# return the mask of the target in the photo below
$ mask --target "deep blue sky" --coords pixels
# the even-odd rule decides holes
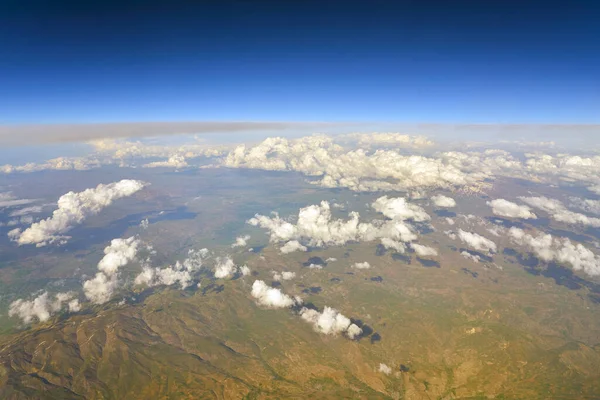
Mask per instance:
[[[440,122],[600,122],[600,1],[592,1],[412,1],[281,1],[83,1],[0,1],[0,123],[24,123],[197,120],[282,120]]]

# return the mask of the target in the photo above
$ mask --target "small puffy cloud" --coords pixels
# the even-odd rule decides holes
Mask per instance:
[[[149,225],[149,221],[148,218],[146,218],[140,222],[139,226],[143,229],[148,229]]]
[[[271,287],[261,280],[256,280],[253,284],[251,294],[256,300],[259,305],[270,308],[288,308],[301,303],[301,300],[292,297],[283,293],[280,289]]]
[[[583,214],[568,210],[564,204],[560,201],[542,196],[540,197],[520,197],[520,199],[531,206],[542,210],[548,213],[552,219],[556,221],[571,224],[577,224],[586,225],[594,227],[600,227],[600,218],[590,217]]]
[[[288,241],[285,245],[280,248],[281,253],[286,254],[296,251],[303,251],[303,252],[307,251],[307,247],[303,246],[299,241],[295,240]]]
[[[391,367],[390,367],[383,363],[380,363],[378,370],[378,371],[383,373],[386,375],[387,375],[391,374],[392,370]]]
[[[370,269],[371,267],[371,265],[367,262],[356,262],[358,263],[354,263],[351,267],[357,269]]]
[[[198,271],[202,267],[205,260],[209,253],[208,249],[205,248],[200,250],[189,249],[187,258],[183,262],[178,261],[173,265],[163,268],[152,268],[148,266],[144,266],[142,271],[135,279],[134,283],[137,285],[144,285],[150,287],[162,285],[171,286],[177,284],[184,290],[191,285],[193,280],[193,274]]]
[[[250,238],[250,235],[244,235],[246,236],[241,236],[236,238],[236,240],[231,246],[232,248],[239,247],[245,247],[247,246],[247,242]]]
[[[143,165],[143,167],[148,168],[164,167],[169,168],[176,168],[176,169],[188,167],[188,164],[186,160],[185,156],[179,154],[175,154],[165,161],[154,162],[148,163]]]
[[[476,263],[478,263],[481,261],[481,257],[475,254],[470,253],[466,251],[463,251],[459,254],[463,257]]]
[[[476,233],[469,232],[459,229],[457,235],[460,240],[475,250],[488,253],[493,253],[497,252],[497,248],[496,244],[492,241]]]
[[[581,244],[574,244],[567,238],[556,238],[549,234],[544,234],[532,235],[519,228],[511,227],[508,232],[509,238],[515,243],[525,247],[545,262],[555,261],[559,263],[565,263],[571,265],[572,268],[577,271],[581,270],[591,276],[596,276],[600,275],[600,257]]]
[[[431,218],[422,207],[407,202],[405,198],[389,198],[386,196],[382,196],[375,201],[372,205],[374,209],[389,218],[402,221],[407,220],[413,220],[417,222],[429,221]]]
[[[381,243],[386,249],[390,249],[394,250],[399,253],[405,253],[406,249],[406,245],[402,242],[387,238],[381,238]]]
[[[333,262],[337,261],[337,258],[331,257],[327,258],[325,261],[326,263]]]
[[[531,219],[535,219],[538,217],[531,211],[530,207],[522,205],[517,204],[504,199],[496,199],[488,202],[487,201],[487,205],[491,207],[494,214],[500,216],[514,218]]]
[[[9,307],[9,316],[20,318],[25,324],[29,324],[36,320],[41,322],[45,322],[53,315],[61,310],[64,304],[68,302],[69,311],[79,311],[70,305],[78,304],[78,300],[73,300],[69,302],[76,295],[72,292],[56,294],[53,300],[47,292],[43,292],[32,300],[27,300],[19,299],[11,303]]]
[[[453,198],[442,195],[436,195],[432,197],[431,198],[435,206],[443,208],[451,208],[456,206],[456,202]]]
[[[297,273],[289,271],[284,271],[280,273],[276,271],[272,271],[273,275],[273,279],[274,281],[291,280],[295,278]]]
[[[437,256],[439,252],[435,249],[431,247],[414,243],[413,244],[412,242],[411,247],[415,252],[417,255],[422,257],[429,256]]]
[[[135,260],[138,252],[143,244],[135,237],[131,237],[126,239],[112,239],[111,244],[104,249],[105,254],[98,264],[98,268],[99,272],[91,279],[84,282],[83,286],[84,294],[92,303],[99,304],[108,302],[119,285],[118,276],[118,269]]]
[[[311,263],[308,267],[310,269],[316,269],[318,270],[323,269],[323,265]]]
[[[299,312],[302,319],[312,324],[316,332],[331,335],[345,334],[348,338],[353,339],[359,337],[362,333],[362,329],[356,325],[352,323],[350,319],[345,316],[335,309],[326,306],[322,312],[304,307]]]
[[[36,222],[22,232],[12,235],[19,245],[34,244],[39,247],[58,241],[67,239],[62,235],[74,226],[82,223],[87,217],[97,214],[103,209],[111,205],[115,200],[132,195],[142,189],[146,184],[140,181],[126,179],[108,184],[101,184],[94,188],[85,190],[81,192],[70,192],[60,197],[58,201],[58,207],[50,218]]]
[[[214,270],[214,276],[219,279],[226,278],[232,276],[236,274],[240,274],[245,276],[250,274],[250,270],[247,266],[239,267],[234,264],[233,260],[229,257],[217,257],[216,264]]]

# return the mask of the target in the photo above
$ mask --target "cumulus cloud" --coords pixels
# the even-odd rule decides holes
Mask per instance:
[[[74,226],[83,222],[87,217],[97,214],[102,210],[112,204],[115,200],[132,195],[142,189],[146,184],[140,181],[127,179],[108,184],[101,184],[94,188],[85,190],[81,192],[70,192],[60,197],[58,201],[58,207],[51,217],[33,224],[22,232],[12,234],[19,245],[34,244],[39,247],[58,241],[67,240],[63,234],[67,232]]]
[[[394,241],[409,242],[418,238],[414,228],[404,220],[411,219],[417,221],[429,220],[429,216],[419,207],[408,203],[403,199],[391,199],[384,196],[373,203],[374,208],[388,216],[392,220],[375,220],[369,223],[359,222],[359,213],[351,212],[347,220],[332,218],[330,206],[327,201],[322,201],[320,205],[313,205],[299,209],[297,221],[295,224],[284,219],[275,213],[270,217],[257,214],[254,218],[247,221],[249,224],[267,229],[270,233],[270,241],[274,243],[285,243],[281,250],[284,254],[298,249],[305,250],[306,246],[319,247],[345,244],[349,242],[372,241],[378,239],[389,239]],[[388,240],[384,242],[391,244]]]
[[[507,217],[515,218],[530,219],[535,219],[538,217],[531,211],[530,207],[517,204],[504,199],[494,199],[496,200],[488,201],[486,204],[492,208],[492,212],[496,215]]]
[[[256,280],[253,284],[251,294],[256,300],[258,304],[270,308],[288,308],[301,303],[301,299],[292,297],[283,293],[280,289],[271,287],[261,280]]]
[[[466,231],[459,229],[456,235],[460,240],[475,250],[488,253],[493,253],[497,252],[497,248],[496,244],[492,241],[476,233]],[[453,237],[449,235],[451,238]]]
[[[297,273],[289,271],[284,271],[280,273],[276,271],[272,271],[273,275],[273,279],[274,281],[291,280],[295,278]]]
[[[470,253],[466,251],[463,251],[459,254],[463,257],[476,263],[478,263],[481,261],[481,257],[475,254]]]
[[[456,202],[453,198],[442,195],[436,195],[432,197],[431,198],[435,206],[445,208],[451,208],[456,206]]]
[[[544,234],[532,235],[519,228],[511,227],[508,232],[510,239],[515,243],[525,247],[536,255],[545,262],[555,261],[559,263],[565,263],[571,265],[572,268],[577,271],[581,270],[587,274],[593,276],[600,275],[600,257],[581,244],[574,244],[567,238],[556,238],[549,234]]]
[[[214,270],[214,276],[219,279],[226,278],[235,275],[237,272],[243,275],[247,275],[251,272],[247,266],[241,267],[236,266],[233,261],[230,257],[217,257],[216,264]]]
[[[148,168],[155,168],[159,167],[174,168],[178,169],[180,168],[184,168],[189,166],[187,162],[185,156],[177,154],[170,157],[165,161],[160,161],[148,163],[143,165],[143,167]]]
[[[290,241],[280,248],[281,253],[286,254],[296,251],[301,251],[305,252],[307,251],[307,247],[303,246],[298,240],[290,240]]]
[[[231,246],[232,248],[239,247],[245,247],[247,246],[247,242],[250,238],[250,235],[244,235],[246,236],[241,236],[236,238],[236,240]]]
[[[405,253],[406,249],[406,247],[404,243],[399,241],[387,238],[382,238],[381,240],[381,244],[387,249],[391,249],[399,253]]]
[[[332,138],[324,136],[311,136],[293,140],[281,138],[269,138],[257,145],[249,148],[244,145],[238,147],[229,153],[223,160],[222,165],[227,167],[287,171],[296,171],[317,179],[310,182],[325,187],[342,187],[357,191],[403,190],[433,187],[449,189],[460,186],[470,186],[483,183],[483,179],[489,176],[477,169],[469,171],[461,170],[462,165],[450,157],[442,158],[432,158],[416,155],[404,155],[394,150],[379,150],[368,152],[363,149],[349,150],[335,143]]]
[[[371,267],[371,265],[367,262],[356,262],[358,263],[354,263],[351,267],[357,269],[370,269]]]
[[[362,329],[356,325],[352,323],[350,319],[345,316],[335,309],[325,306],[323,312],[303,307],[299,313],[302,319],[312,324],[316,332],[331,335],[345,334],[348,338],[353,339],[358,338],[362,333]]]
[[[429,221],[431,218],[422,207],[407,202],[405,198],[389,198],[386,196],[382,196],[373,202],[372,207],[377,211],[389,218],[402,221],[407,220],[412,220],[418,222]]]
[[[135,259],[142,244],[136,237],[131,237],[126,239],[117,238],[112,240],[109,246],[104,249],[105,254],[98,264],[98,268],[99,272],[91,279],[84,282],[83,286],[84,294],[92,303],[99,304],[108,302],[119,285],[118,276],[118,270]]]
[[[423,256],[421,257],[430,256],[435,256],[439,255],[437,250],[433,248],[428,246],[422,245],[415,243],[411,243],[411,247],[415,252],[418,256]]]
[[[164,268],[144,266],[141,273],[135,279],[134,283],[137,285],[144,285],[151,287],[162,285],[171,286],[177,284],[184,290],[191,285],[193,280],[193,276],[195,272],[199,271],[209,254],[208,249],[204,248],[199,250],[189,249],[187,258],[183,262],[178,261],[173,265]]]
[[[383,373],[386,375],[387,375],[391,374],[392,370],[391,367],[390,367],[383,363],[380,363],[378,370],[378,371]]]
[[[79,310],[79,305],[78,300],[74,299],[75,295],[73,292],[61,293],[57,293],[52,300],[48,292],[44,292],[31,300],[27,300],[19,299],[11,303],[9,307],[9,316],[20,318],[25,324],[29,324],[36,320],[42,322],[47,321],[51,316],[60,311],[66,303],[70,312],[74,312]]]
[[[311,263],[308,267],[310,269],[316,269],[318,270],[323,269],[323,265]]]
[[[594,227],[600,227],[600,218],[590,217],[583,214],[568,210],[561,201],[542,196],[540,197],[520,197],[520,199],[531,206],[547,212],[553,220],[569,224],[577,224],[586,225]]]

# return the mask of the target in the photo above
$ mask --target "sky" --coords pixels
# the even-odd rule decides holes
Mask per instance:
[[[3,0],[0,9],[0,124],[92,123],[146,121],[384,121],[410,123],[600,123],[600,1],[380,1],[177,1],[27,1]]]

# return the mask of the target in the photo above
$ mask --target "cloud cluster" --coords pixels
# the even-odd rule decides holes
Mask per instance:
[[[593,276],[600,275],[600,257],[584,246],[580,244],[574,244],[567,238],[556,238],[549,234],[545,234],[541,233],[535,236],[530,234],[519,228],[511,227],[508,232],[510,239],[515,243],[525,247],[541,259],[546,262],[554,261],[560,263],[565,263],[571,265],[573,269],[577,271],[581,270],[587,274]]]
[[[568,210],[564,204],[560,201],[542,196],[540,197],[520,197],[520,199],[529,205],[544,211],[550,215],[550,217],[556,221],[571,224],[578,224],[596,227],[600,227],[600,218],[586,216],[586,215]]]
[[[250,238],[250,235],[244,235],[246,236],[241,236],[236,238],[236,240],[231,246],[232,248],[241,247],[245,247],[247,246],[247,242]]]
[[[570,204],[574,207],[589,213],[594,214],[600,216],[600,200],[587,199],[583,199],[575,197],[570,197]]]
[[[431,256],[435,256],[439,255],[437,250],[433,248],[428,246],[422,245],[415,243],[411,243],[411,247],[415,252],[418,256],[424,257]]]
[[[325,306],[323,312],[303,307],[299,313],[302,319],[312,324],[316,332],[331,335],[345,334],[348,338],[353,339],[358,338],[363,332],[361,328],[351,322],[351,320],[335,309]]]
[[[244,145],[238,147],[229,153],[222,161],[223,166],[234,168],[247,168],[286,171],[298,171],[307,176],[316,178],[312,183],[325,187],[341,187],[356,191],[403,190],[419,188],[450,188],[480,184],[487,175],[474,168],[470,171],[463,171],[453,158],[433,158],[416,155],[404,155],[394,150],[379,150],[368,152],[363,149],[349,150],[335,143],[332,138],[325,136],[311,136],[293,140],[282,138],[269,138],[257,145],[249,148]]]
[[[39,247],[58,241],[68,239],[63,234],[69,231],[74,225],[81,224],[87,217],[97,214],[103,209],[111,205],[115,200],[132,195],[142,189],[146,184],[140,181],[127,179],[108,184],[100,184],[95,188],[87,189],[81,192],[70,192],[60,197],[58,201],[58,207],[49,218],[35,223],[23,231],[15,231],[11,233],[11,238],[16,241],[19,245],[34,244]]]
[[[430,197],[433,202],[435,206],[443,208],[451,208],[456,206],[456,202],[453,198],[442,195],[437,195]]]
[[[504,199],[496,199],[488,202],[486,204],[492,208],[492,212],[496,215],[513,218],[531,219],[535,219],[538,217],[531,211],[530,207],[517,204]]]
[[[475,254],[470,253],[466,251],[461,251],[460,254],[463,257],[476,263],[478,263],[481,261],[481,257]]]
[[[386,375],[390,375],[392,372],[392,368],[383,363],[380,363],[378,370],[378,371],[383,373]]]
[[[264,216],[259,214],[247,221],[249,224],[268,229],[271,243],[284,243],[281,249],[282,253],[287,253],[297,250],[306,251],[306,247],[320,247],[338,245],[343,245],[350,242],[372,241],[380,238],[385,246],[401,249],[399,242],[410,242],[418,238],[414,228],[406,220],[411,220],[419,222],[430,220],[429,215],[420,207],[409,203],[403,198],[390,198],[384,196],[377,199],[371,206],[391,219],[383,220],[375,220],[369,223],[359,222],[360,215],[356,212],[350,212],[347,220],[333,219],[329,203],[325,200],[319,205],[312,205],[300,209],[295,224],[284,219],[274,212],[272,216]]]
[[[301,299],[292,297],[283,293],[280,289],[271,287],[261,280],[256,280],[253,284],[251,294],[256,300],[259,305],[270,308],[288,308],[301,303]]]
[[[273,279],[274,281],[291,280],[295,278],[297,273],[289,271],[284,271],[280,273],[276,271],[272,271],[273,275]]]
[[[371,266],[368,262],[364,261],[366,262],[360,262],[354,263],[351,267],[355,269],[370,269],[371,267]]]
[[[91,279],[84,282],[83,287],[85,296],[94,304],[102,304],[109,301],[114,292],[118,287],[118,270],[122,267],[136,259],[137,254],[142,245],[141,241],[135,237],[131,237],[126,239],[113,239],[110,244],[104,250],[105,255],[98,264],[98,268],[99,272]]]
[[[244,276],[250,275],[250,269],[246,266],[239,267],[234,264],[233,260],[229,257],[218,257],[214,269],[214,276],[219,279],[226,278],[234,275],[239,273]]]
[[[208,249],[204,248],[199,250],[189,249],[187,258],[182,262],[178,261],[173,265],[164,268],[144,266],[141,273],[135,279],[134,283],[137,285],[144,285],[151,287],[162,285],[171,286],[177,284],[184,290],[191,285],[193,280],[193,274],[199,270],[202,266],[209,253]]]
[[[457,238],[459,239],[473,249],[479,251],[486,253],[493,253],[497,252],[497,245],[492,241],[478,234],[473,232],[469,232],[459,229],[457,233],[452,232],[451,234],[446,233],[452,238]]]
[[[74,298],[76,294],[72,292],[62,293],[57,293],[52,300],[48,292],[44,292],[31,300],[27,300],[19,299],[11,303],[9,307],[9,316],[20,318],[25,324],[29,324],[36,320],[43,322],[47,321],[54,314],[62,310],[65,304],[70,312],[76,312],[80,310],[79,300]]]

